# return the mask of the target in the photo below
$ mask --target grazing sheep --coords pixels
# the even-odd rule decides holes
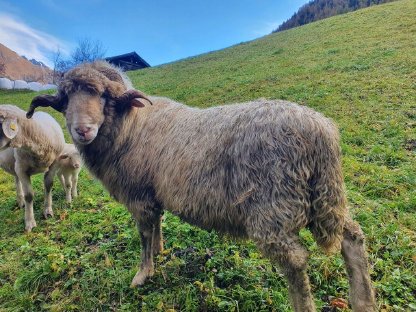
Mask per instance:
[[[79,153],[73,144],[65,144],[64,150],[63,150],[61,155],[58,158],[53,165],[53,169],[56,173],[66,193],[66,200],[68,203],[72,203],[72,198],[78,197],[77,186],[79,173],[81,169],[81,157]]]
[[[375,302],[368,271],[363,234],[358,224],[352,221],[347,210],[345,193],[341,169],[338,131],[330,120],[308,108],[284,101],[260,100],[254,102],[203,109],[191,108],[166,98],[148,97],[136,90],[130,90],[130,85],[123,74],[104,62],[81,65],[66,73],[55,96],[41,95],[34,98],[27,115],[29,119],[37,106],[50,106],[65,114],[68,129],[89,170],[97,177],[117,200],[125,204],[137,222],[142,242],[141,266],[132,282],[132,286],[142,285],[154,272],[153,257],[162,250],[161,216],[165,208],[190,223],[205,229],[213,229],[233,235],[252,239],[263,253],[282,268],[288,280],[290,297],[295,311],[316,311],[307,274],[308,253],[299,240],[299,230],[306,227],[310,229],[319,245],[329,252],[341,247],[349,275],[351,303],[354,311],[375,311]]]
[[[27,119],[24,111],[15,106],[9,105],[0,105],[0,121],[1,125],[0,136],[0,159],[1,167],[7,172],[15,176],[17,197],[17,200],[20,207],[25,206],[25,230],[29,233],[36,224],[33,211],[33,199],[34,195],[30,177],[34,174],[45,172],[44,178],[45,194],[45,204],[44,217],[53,216],[52,205],[52,195],[51,191],[53,183],[54,173],[50,168],[52,164],[64,148],[64,138],[62,130],[58,123],[49,114],[41,112],[36,113],[31,121]]]

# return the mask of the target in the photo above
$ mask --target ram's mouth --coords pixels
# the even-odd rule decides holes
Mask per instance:
[[[71,127],[71,133],[73,140],[81,145],[87,145],[91,143],[96,137],[98,132],[98,128],[97,127],[93,125],[89,125],[87,128],[87,126],[83,126]]]
[[[95,137],[95,136],[92,138],[88,139],[84,137],[79,137],[75,139],[74,137],[74,140],[81,145],[87,145],[94,141]]]
[[[75,142],[81,145],[87,145],[94,141],[96,137],[96,134],[94,133],[88,133],[84,135],[74,134],[73,133],[72,137],[74,141]]]

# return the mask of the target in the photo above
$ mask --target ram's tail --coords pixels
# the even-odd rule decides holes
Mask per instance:
[[[347,214],[346,199],[341,163],[341,154],[339,144],[338,131],[335,126],[331,126],[333,132],[324,134],[316,139],[316,153],[314,174],[310,182],[312,210],[309,227],[319,246],[329,252],[333,252],[339,250],[342,237],[345,218]]]

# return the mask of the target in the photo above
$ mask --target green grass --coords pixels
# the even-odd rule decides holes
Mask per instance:
[[[150,94],[167,96],[194,106],[205,107],[219,104],[251,100],[259,97],[285,99],[307,105],[334,119],[341,130],[344,172],[350,206],[354,218],[360,222],[366,235],[373,283],[376,289],[379,309],[383,311],[416,311],[416,21],[416,0],[403,0],[339,16],[235,46],[230,48],[158,67],[129,73],[135,86]],[[24,234],[23,211],[17,208],[12,178],[0,172],[0,311],[133,311],[290,311],[285,281],[280,272],[262,257],[251,242],[239,242],[191,227],[168,213],[163,224],[166,252],[157,259],[155,276],[141,289],[130,289],[129,285],[139,265],[140,240],[131,218],[122,206],[112,200],[99,183],[83,169],[80,180],[80,196],[70,208],[64,202],[64,193],[60,186],[55,187],[54,199],[55,219],[41,220],[42,190],[41,176],[34,178],[37,227],[31,234]],[[327,257],[318,250],[309,232],[303,230],[302,237],[311,254],[309,272],[318,308],[329,306],[330,296],[348,298],[348,284],[341,256]],[[26,108],[35,93],[0,91],[0,103],[11,103]],[[52,113],[64,125],[62,117],[48,109]]]

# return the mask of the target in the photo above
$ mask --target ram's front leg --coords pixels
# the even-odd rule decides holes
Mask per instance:
[[[141,261],[140,270],[136,274],[131,284],[131,287],[139,286],[144,284],[146,280],[154,274],[154,263],[153,259],[154,253],[154,245],[155,229],[160,227],[160,212],[152,205],[147,204],[129,208],[132,213],[137,223],[138,230],[140,234],[142,251],[141,249]]]

